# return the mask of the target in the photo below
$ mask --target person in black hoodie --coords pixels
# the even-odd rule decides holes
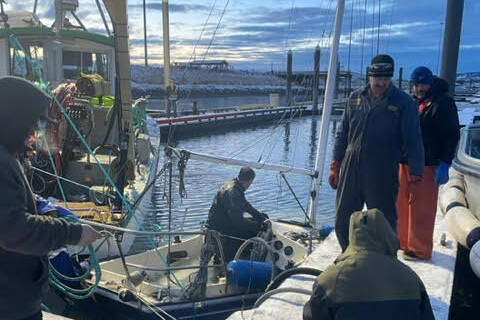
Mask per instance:
[[[48,288],[48,266],[47,253],[66,245],[79,245],[84,246],[98,239],[101,235],[89,226],[70,222],[62,219],[37,214],[34,197],[19,161],[25,149],[25,143],[36,122],[45,115],[51,98],[25,79],[8,76],[0,78],[0,167],[0,313],[0,320],[35,320],[42,319],[41,304],[43,296]]]
[[[438,186],[447,182],[449,178],[448,171],[454,156],[459,137],[459,123],[457,109],[454,101],[448,94],[448,83],[443,79],[433,76],[432,72],[426,67],[418,67],[413,72],[411,78],[413,86],[414,97],[419,103],[420,124],[425,153],[425,167],[422,181],[417,187],[415,199],[407,185],[409,174],[408,163],[401,163],[399,170],[399,177],[400,185],[397,199],[398,225],[397,229],[400,240],[400,246],[404,251],[404,258],[409,259],[421,259],[428,260],[432,257],[434,223],[437,206]]]

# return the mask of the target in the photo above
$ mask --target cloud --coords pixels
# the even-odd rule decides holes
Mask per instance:
[[[185,13],[191,11],[199,11],[208,10],[209,8],[208,6],[200,5],[194,4],[196,5],[188,4],[169,4],[169,12],[178,12]],[[150,10],[157,11],[162,11],[162,4],[161,2],[159,3],[147,3],[146,8],[149,12]],[[128,5],[129,9],[143,9],[143,4],[130,4]]]

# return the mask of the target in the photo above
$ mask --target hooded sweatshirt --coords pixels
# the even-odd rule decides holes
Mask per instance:
[[[32,193],[23,173],[22,167],[18,161],[16,153],[22,150],[23,144],[34,123],[44,112],[50,103],[49,97],[27,81],[16,77],[2,77],[0,81],[0,140],[0,286],[0,319],[16,320],[31,316],[39,312],[41,308],[42,297],[48,288],[48,266],[47,253],[68,244],[77,244],[80,238],[82,230],[81,225],[68,222],[66,220],[37,215],[35,204]]]
[[[399,261],[396,256],[399,245],[398,239],[382,213],[377,208],[353,213],[350,221],[349,244],[345,252],[338,257],[332,266],[328,267],[318,278],[313,288],[313,295],[304,307],[304,320],[327,319],[343,320],[366,319],[372,320],[381,319],[398,320],[402,319],[417,320],[429,320],[434,318],[427,293],[421,280],[409,267]]]

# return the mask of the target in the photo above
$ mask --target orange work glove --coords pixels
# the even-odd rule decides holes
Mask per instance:
[[[409,195],[409,203],[411,204],[415,202],[417,193],[418,193],[419,185],[422,180],[422,177],[420,176],[410,175],[408,181],[408,187],[407,187]]]
[[[332,189],[337,189],[339,181],[339,173],[341,165],[342,164],[338,161],[334,159],[332,159],[330,164],[329,177],[329,183]]]

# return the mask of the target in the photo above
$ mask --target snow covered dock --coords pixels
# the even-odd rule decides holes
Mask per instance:
[[[54,314],[46,312],[42,312],[44,320],[68,320],[71,318],[68,318]]]
[[[434,235],[434,250],[432,259],[426,262],[422,261],[403,261],[399,250],[399,258],[417,273],[425,284],[435,316],[436,320],[447,320],[453,283],[456,252],[456,244],[452,237],[446,234],[446,247],[440,244],[441,238],[445,231],[442,221],[443,217],[438,209]],[[303,306],[310,297],[306,295],[293,293],[281,293],[271,297],[256,309],[235,312],[227,319],[234,320],[302,320]],[[341,252],[336,236],[333,231],[326,240],[319,245],[301,266],[316,268],[324,271]],[[280,287],[312,289],[314,277],[303,275],[297,275],[286,280]]]

